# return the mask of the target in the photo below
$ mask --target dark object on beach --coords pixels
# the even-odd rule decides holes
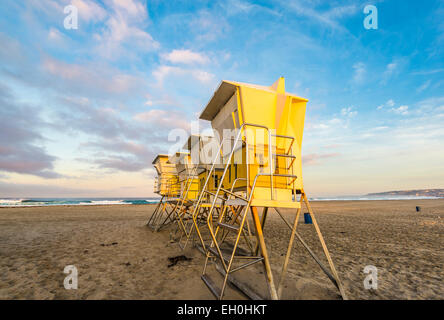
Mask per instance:
[[[103,243],[99,245],[103,246],[108,246],[117,245],[118,243],[119,242],[114,242],[109,244],[105,244]]]
[[[128,262],[124,264],[126,265],[124,266],[130,266],[131,265],[130,262]]]
[[[420,206],[416,206],[416,212],[420,212],[421,211],[421,207]]]
[[[191,261],[192,259],[193,258],[189,258],[184,255],[179,255],[181,256],[169,257],[168,256],[168,260],[171,262],[168,266],[168,268],[174,266],[180,261]]]
[[[308,213],[304,213],[304,223],[307,224],[312,224],[312,220],[310,214]]]

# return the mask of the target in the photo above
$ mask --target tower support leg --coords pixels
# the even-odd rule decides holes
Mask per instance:
[[[297,227],[301,210],[303,208],[299,207],[297,211],[291,232],[291,234],[285,258],[280,277],[278,287],[278,295],[280,299],[282,297],[283,283],[285,278],[288,265],[294,240]],[[301,203],[301,205],[303,200],[301,196],[300,203]]]
[[[251,211],[253,218],[257,238],[262,256],[264,257],[263,262],[266,273],[266,279],[271,298],[273,300],[278,300],[278,297],[275,285],[268,254],[263,234],[263,231],[259,217],[257,207],[251,207]]]
[[[335,267],[328,250],[321,232],[310,204],[304,190],[302,190],[302,194],[301,195],[312,219],[313,224],[317,233],[323,249],[325,255],[327,259],[332,273],[335,278],[337,285],[341,295],[344,300],[347,300],[347,297],[340,280]]]

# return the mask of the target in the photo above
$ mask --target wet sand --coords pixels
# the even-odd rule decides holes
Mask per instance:
[[[113,206],[71,206],[16,208],[0,208],[0,299],[214,299],[200,278],[205,257],[197,250],[190,248],[183,252],[176,242],[170,241],[170,229],[156,233],[144,225],[154,209],[153,205],[117,205]],[[345,201],[311,202],[321,229],[349,299],[444,299],[443,271],[444,248],[444,200],[403,200],[399,201]],[[283,299],[339,299],[337,290],[299,243],[295,243],[285,284]],[[270,212],[264,231],[276,278],[285,253],[289,230],[274,212]],[[321,256],[322,250],[314,232],[313,225],[305,225],[301,216],[299,232],[312,249]],[[63,281],[66,275],[62,271],[66,265],[75,265],[79,273],[79,288],[75,290],[64,290]],[[378,290],[365,290],[363,283],[366,274],[362,271],[367,264],[378,267]],[[169,267],[168,257],[183,255],[193,259],[179,262],[175,266]],[[229,299],[244,299],[243,295],[229,287],[225,297]],[[263,284],[263,277],[253,273],[250,278]],[[294,213],[287,210],[285,214],[290,221]],[[421,212],[415,212],[415,206],[421,206]]]

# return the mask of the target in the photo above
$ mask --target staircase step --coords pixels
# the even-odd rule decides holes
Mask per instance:
[[[296,156],[287,154],[272,154],[275,156],[280,157],[295,158],[296,158]]]
[[[242,269],[259,262],[263,261],[263,257],[262,257],[256,256],[258,257],[253,257],[251,258],[252,260],[239,266],[235,268],[233,268],[229,271],[232,273]]]
[[[239,227],[234,225],[224,223],[220,222],[219,221],[218,226],[219,226],[223,228],[232,230],[233,231],[238,231],[239,229]]]
[[[236,199],[230,199],[226,200],[225,204],[228,205],[233,205],[237,206],[241,205],[243,206],[247,205],[248,202],[246,200],[238,198],[234,198]]]
[[[206,285],[214,296],[219,300],[220,298],[221,293],[221,289],[215,286],[214,281],[207,275],[205,274],[201,276],[201,278]]]
[[[216,248],[214,247],[208,247],[208,250],[215,256],[219,258],[220,258],[220,257],[218,253]],[[223,254],[225,253],[221,250],[223,258],[226,264],[230,263],[229,262],[230,257],[227,256],[227,254]]]
[[[232,270],[229,272],[234,272],[241,269],[262,261],[264,257],[258,256],[253,256],[246,258],[242,258],[242,256],[247,256],[245,255],[235,255],[234,259],[238,258],[239,259],[240,258],[245,261],[249,261],[237,267],[232,267]],[[225,264],[228,265],[232,252],[227,252],[227,250],[225,249],[221,249],[221,251]],[[220,258],[216,248],[214,247],[208,247],[208,250],[215,256],[219,258]]]
[[[228,241],[224,241],[224,247],[226,248],[221,249],[222,251],[226,250],[230,252],[232,252],[234,247],[234,245],[232,242]],[[249,256],[250,254],[248,251],[239,246],[238,246],[236,250],[236,254],[242,256]]]
[[[259,294],[252,288],[246,283],[244,283],[238,280],[235,276],[231,275],[228,276],[228,281],[246,295],[249,299],[254,300],[264,300],[266,299]],[[216,269],[221,275],[225,277],[226,273],[223,268],[223,267],[218,264],[216,264]]]

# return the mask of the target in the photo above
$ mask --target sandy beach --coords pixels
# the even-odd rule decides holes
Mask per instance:
[[[213,299],[212,295],[200,279],[204,258],[198,250],[190,248],[182,252],[177,243],[170,241],[169,229],[156,233],[144,225],[154,209],[154,205],[115,205],[111,206],[64,206],[21,208],[0,208],[0,299]],[[443,265],[444,254],[444,200],[402,200],[398,201],[330,201],[312,202],[321,229],[349,299],[444,299]],[[335,288],[302,246],[296,243],[291,259],[284,294],[285,299],[339,299]],[[276,214],[270,213],[265,230],[265,236],[271,255],[272,263],[282,263],[288,230]],[[79,273],[79,290],[65,290],[63,284],[64,277],[63,268],[68,265],[75,265]],[[366,265],[375,265],[378,269],[378,290],[366,290],[363,285],[364,276],[363,270]],[[301,216],[300,233],[317,253],[321,253],[321,248],[315,236],[313,226],[304,224]],[[168,258],[183,254],[192,259],[170,267]],[[240,293],[230,288],[225,295],[226,299],[246,299]],[[421,212],[415,212],[415,206],[421,206]],[[285,211],[289,218],[293,213]]]

